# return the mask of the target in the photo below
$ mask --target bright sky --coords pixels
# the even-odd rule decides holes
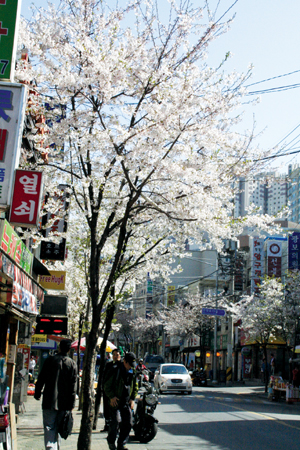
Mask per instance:
[[[260,103],[255,106],[245,104],[246,116],[246,127],[251,129],[254,115],[256,123],[256,134],[264,130],[263,134],[258,135],[256,142],[262,149],[269,149],[280,143],[286,145],[285,152],[300,150],[300,119],[299,115],[300,75],[300,68],[297,62],[298,58],[300,41],[300,28],[299,24],[300,10],[300,0],[236,0],[208,0],[212,11],[218,4],[217,19],[233,4],[235,4],[228,14],[228,18],[235,13],[236,17],[229,31],[212,44],[209,50],[208,63],[216,67],[228,51],[232,52],[232,57],[226,66],[226,70],[231,71],[245,72],[250,64],[254,65],[251,83],[255,83],[299,70],[299,72],[249,87],[249,91],[267,90],[285,86],[298,84],[299,88],[260,94]],[[281,171],[286,172],[288,164],[300,162],[300,158],[297,153],[293,155],[282,157],[274,161]],[[22,15],[30,17],[29,7],[32,3],[38,7],[47,5],[45,0],[22,0]],[[205,0],[193,0],[196,6],[203,5]],[[254,96],[249,96],[250,101]]]

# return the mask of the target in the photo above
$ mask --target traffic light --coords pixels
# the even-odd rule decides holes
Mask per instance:
[[[41,316],[37,316],[36,320],[37,324],[36,327],[35,334],[60,335],[67,335],[68,327],[68,319],[66,316],[62,317]]]

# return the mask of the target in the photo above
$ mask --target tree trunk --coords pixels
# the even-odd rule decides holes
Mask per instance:
[[[102,344],[101,342],[100,353],[101,357],[98,378],[98,382],[95,401],[95,412],[93,424],[93,430],[96,430],[98,418],[99,410],[100,409],[103,379],[103,374],[105,366],[105,358],[106,342],[110,331],[113,318],[115,310],[115,303],[114,301],[107,307],[106,314],[105,325],[105,329]]]
[[[269,392],[268,391],[268,387],[269,373],[268,366],[267,355],[267,351],[266,344],[263,348],[263,352],[265,360],[265,375],[264,373],[265,379],[265,393]]]
[[[93,321],[91,330],[87,338],[85,354],[84,376],[82,388],[83,401],[82,408],[82,416],[77,448],[79,450],[91,450],[91,440],[94,415],[94,380],[95,358],[95,351],[97,343],[97,334],[99,326],[99,323]]]

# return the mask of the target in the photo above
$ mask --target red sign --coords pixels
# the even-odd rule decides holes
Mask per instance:
[[[21,226],[29,227],[38,226],[42,189],[42,172],[17,169],[15,172],[15,180],[13,193],[10,212],[10,223]]]

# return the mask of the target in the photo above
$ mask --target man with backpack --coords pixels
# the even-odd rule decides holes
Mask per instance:
[[[125,354],[123,361],[117,361],[113,366],[110,372],[108,373],[104,382],[104,391],[109,400],[110,410],[110,416],[109,429],[107,439],[110,450],[127,450],[125,446],[127,442],[132,425],[132,410],[134,407],[134,400],[138,392],[138,387],[136,379],[135,362],[136,358],[134,353],[129,352]],[[119,428],[119,434],[117,446],[114,446]]]
[[[43,412],[44,434],[45,450],[56,450],[59,448],[60,440],[58,433],[58,427],[63,419],[66,411],[72,411],[75,405],[76,393],[76,381],[77,377],[76,362],[66,355],[70,351],[71,344],[71,340],[61,340],[59,347],[59,353],[46,359],[44,363],[35,386],[35,390],[34,399],[40,400],[43,389],[43,397],[42,406]]]

